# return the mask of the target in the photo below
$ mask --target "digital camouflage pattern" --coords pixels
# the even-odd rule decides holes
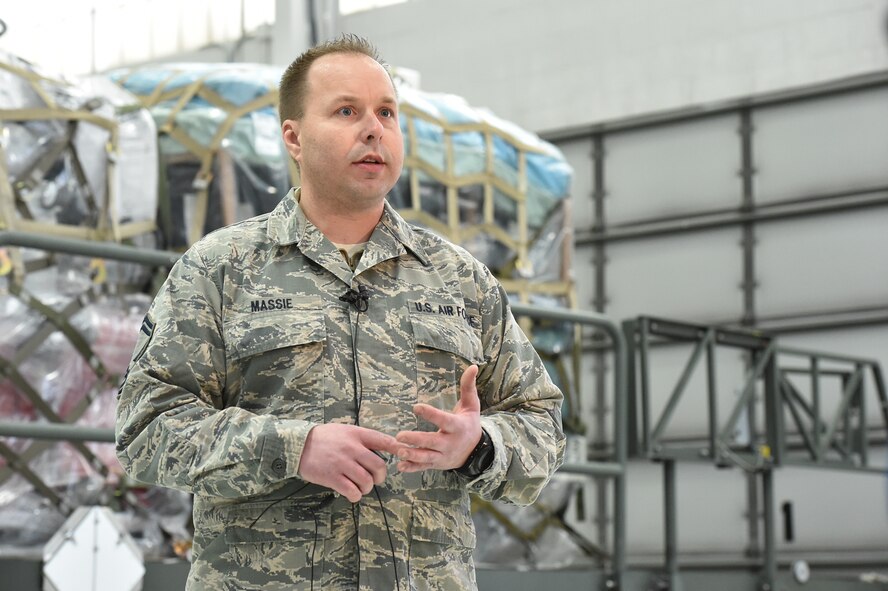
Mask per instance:
[[[271,213],[216,231],[192,247],[175,265],[149,311],[118,401],[116,436],[119,459],[131,478],[195,493],[193,560],[187,590],[367,589],[375,591],[476,589],[472,552],[475,536],[469,505],[469,492],[518,504],[532,503],[563,459],[562,396],[510,312],[503,289],[489,271],[466,252],[427,231],[409,226],[388,204],[354,272],[333,245],[303,215],[293,191]],[[393,435],[402,430],[435,429],[412,414],[412,406],[419,401],[450,411],[458,400],[460,375],[471,364],[479,364],[477,385],[482,408],[482,425],[496,446],[493,465],[473,482],[449,470],[400,474],[390,458],[388,480],[354,505],[331,490],[300,480],[296,474],[305,439],[313,425],[325,422],[355,423]],[[348,289],[367,288],[370,308],[362,313],[339,299]]]

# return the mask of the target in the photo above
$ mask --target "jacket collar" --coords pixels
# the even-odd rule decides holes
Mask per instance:
[[[293,188],[270,214],[268,224],[269,238],[280,246],[294,245],[310,259],[339,275],[339,267],[346,267],[343,258],[330,241],[307,219],[298,202],[300,188]],[[413,256],[426,266],[430,264],[428,257],[412,227],[386,201],[382,215],[369,240],[354,275],[385,260],[408,254]]]

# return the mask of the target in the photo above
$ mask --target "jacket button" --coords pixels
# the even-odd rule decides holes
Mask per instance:
[[[271,467],[272,471],[279,475],[283,475],[286,469],[286,462],[282,458],[278,458],[272,461]]]

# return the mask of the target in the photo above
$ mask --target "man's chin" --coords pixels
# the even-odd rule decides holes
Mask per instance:
[[[381,202],[387,196],[394,184],[390,184],[376,181],[371,183],[359,183],[353,187],[353,192],[354,198],[362,202],[371,203]]]

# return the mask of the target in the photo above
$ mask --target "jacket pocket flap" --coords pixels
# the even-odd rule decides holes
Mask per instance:
[[[415,500],[413,508],[413,516],[411,528],[411,536],[413,540],[449,545],[455,545],[475,549],[476,535],[470,512],[464,504],[446,504],[433,501]]]
[[[320,309],[303,309],[284,313],[268,314],[256,318],[248,317],[234,319],[226,328],[226,341],[230,343],[228,353],[230,359],[241,359],[277,349],[322,342],[327,338],[324,317]]]
[[[326,508],[318,510],[316,504],[295,504],[271,506],[267,503],[252,503],[232,509],[230,523],[224,530],[225,539],[228,544],[251,544],[273,542],[304,542],[325,539],[330,533],[330,510]]]
[[[410,318],[416,345],[423,347],[445,351],[461,357],[471,363],[481,363],[481,344],[473,329],[468,326],[464,320],[458,317],[453,318],[426,314],[419,314],[413,313]]]

